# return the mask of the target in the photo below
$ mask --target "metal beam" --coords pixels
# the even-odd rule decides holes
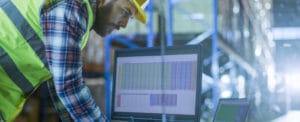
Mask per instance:
[[[147,9],[147,13],[148,17],[147,15],[148,19],[147,24],[147,29],[148,33],[147,34],[147,47],[153,47],[154,45],[155,34],[153,24],[153,11],[154,7],[153,9],[154,3],[153,5],[153,0],[149,0],[149,1]]]
[[[235,62],[241,67],[249,74],[253,77],[257,77],[257,71],[252,66],[236,53],[228,46],[221,40],[219,38],[218,43],[218,47],[221,49],[231,57],[234,62]]]
[[[187,45],[193,45],[198,44],[205,40],[206,39],[210,36],[211,36],[213,32],[212,29],[208,29],[208,30],[198,36],[192,40],[187,43]]]

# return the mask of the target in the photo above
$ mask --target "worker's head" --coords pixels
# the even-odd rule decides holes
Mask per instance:
[[[145,13],[142,8],[143,4],[146,3],[146,0],[102,0],[102,1],[98,3],[96,14],[96,17],[94,25],[94,30],[101,36],[105,36],[109,34],[114,30],[118,30],[121,28],[125,28],[127,25],[129,19],[134,17],[135,18],[139,21],[145,24],[146,22],[146,17]]]

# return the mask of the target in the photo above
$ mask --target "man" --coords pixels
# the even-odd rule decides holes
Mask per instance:
[[[104,36],[112,32],[113,30],[126,27],[129,18],[133,16],[142,23],[146,23],[146,17],[141,7],[147,0],[48,0],[44,1],[40,0],[1,0],[0,3],[0,67],[0,121],[11,121],[19,114],[26,100],[35,89],[44,81],[49,80],[48,85],[51,98],[58,113],[62,121],[105,121],[105,118],[91,96],[90,92],[83,80],[82,73],[81,49],[85,46],[89,31],[92,27],[99,35]]]

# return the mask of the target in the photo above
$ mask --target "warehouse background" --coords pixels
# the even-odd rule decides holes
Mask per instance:
[[[248,98],[251,102],[251,107],[248,116],[248,122],[261,122],[270,121],[279,122],[284,121],[299,120],[300,110],[300,69],[297,68],[300,57],[300,34],[300,0],[150,0],[149,4],[146,8],[148,15],[148,22],[145,26],[132,19],[127,28],[114,33],[105,38],[101,38],[92,31],[87,47],[85,48],[83,57],[84,63],[84,74],[86,83],[91,89],[94,98],[103,112],[107,112],[107,95],[105,95],[105,84],[111,82],[112,62],[113,53],[116,48],[149,47],[161,45],[162,33],[167,46],[193,44],[202,44],[204,53],[203,72],[203,83],[209,86],[203,89],[202,102],[201,111],[202,109],[201,121],[206,122],[212,121],[213,109],[216,107],[218,98]],[[22,114],[14,121],[31,122],[39,121],[50,122],[59,121],[48,94],[47,88],[44,84],[28,101],[24,108]]]

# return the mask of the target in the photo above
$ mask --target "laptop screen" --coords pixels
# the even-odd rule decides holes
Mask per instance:
[[[220,99],[219,102],[217,110],[215,115],[214,122],[245,122],[246,120],[246,119],[250,104],[246,99]]]
[[[160,118],[160,114],[164,113],[173,117],[173,119],[185,118],[196,119],[199,113],[198,106],[201,84],[200,83],[202,74],[201,67],[201,63],[200,46],[184,46],[182,47],[169,47],[166,49],[166,53],[162,58],[159,48],[135,49],[120,50],[116,52],[113,97],[113,117],[143,117]]]

